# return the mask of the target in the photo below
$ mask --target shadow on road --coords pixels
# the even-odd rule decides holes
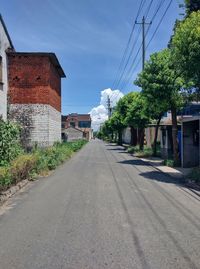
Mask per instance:
[[[131,160],[124,160],[119,162],[117,162],[123,164],[136,165],[145,166],[143,165],[147,166],[150,166],[150,164],[141,160],[135,159]]]
[[[161,182],[173,184],[180,185],[183,183],[183,179],[175,179],[172,177],[164,174],[164,173],[157,171],[148,171],[150,172],[145,172],[138,174],[141,176],[145,178],[146,179],[148,179]]]

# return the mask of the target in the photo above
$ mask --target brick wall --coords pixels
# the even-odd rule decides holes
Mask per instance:
[[[49,56],[43,56],[35,54],[31,55],[26,55],[18,53],[12,53],[8,55],[8,61],[9,73],[8,77],[9,83],[9,100],[11,104],[46,104],[50,105],[56,109],[56,110],[61,111],[61,81],[60,76],[54,66],[51,62]]]

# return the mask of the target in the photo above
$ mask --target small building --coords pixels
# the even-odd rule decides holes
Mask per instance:
[[[70,141],[80,140],[84,138],[84,132],[81,130],[73,127],[69,127],[63,130],[62,131],[62,140],[65,141],[72,142]]]
[[[1,15],[0,16],[0,118],[1,118],[5,120],[7,119],[7,101],[8,85],[8,81],[7,62],[7,57],[6,52],[9,50],[13,50],[14,52],[14,47],[13,45],[10,37],[5,24]]]
[[[182,123],[182,147],[181,157],[182,163],[182,167],[191,167],[200,166],[200,147],[199,143],[200,139],[200,116],[192,116],[190,117],[184,117]]]
[[[69,127],[74,128],[74,129],[82,131],[83,136],[82,138],[89,140],[92,138],[91,118],[90,114],[84,114],[72,113],[66,116],[62,116],[62,132],[63,136],[64,134]]]
[[[53,53],[43,53],[21,52],[8,52],[7,55],[8,59],[9,81],[9,87],[10,117],[20,123],[23,127],[24,132],[23,133],[22,142],[24,142],[26,147],[31,147],[35,145],[42,147],[50,146],[57,141],[61,141],[61,78],[65,78],[65,74],[55,54]]]

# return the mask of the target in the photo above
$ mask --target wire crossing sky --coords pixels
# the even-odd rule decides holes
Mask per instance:
[[[141,53],[141,48],[142,37],[140,25],[134,25],[137,19],[140,23],[144,15],[147,22],[152,21],[151,27],[146,27],[146,57],[148,60],[149,55],[166,47],[171,36],[174,23],[182,11],[179,6],[184,0],[100,0],[42,0],[15,0],[9,1],[5,0],[1,0],[0,7],[0,11],[4,19],[16,50],[19,51],[30,51],[55,52],[67,76],[62,83],[62,110],[64,114],[74,112],[83,113],[87,113],[100,105],[104,105],[100,99],[107,92],[112,96],[111,100],[114,104],[119,97],[126,93],[138,89],[132,84],[138,73],[142,69]],[[112,87],[113,90],[103,91]],[[100,112],[98,118],[102,118]]]

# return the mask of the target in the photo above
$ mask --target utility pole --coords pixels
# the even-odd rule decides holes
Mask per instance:
[[[137,22],[136,20],[135,24],[141,24],[142,26],[142,70],[144,70],[145,60],[146,49],[145,46],[145,37],[146,33],[145,32],[145,27],[146,25],[150,25],[152,22],[149,23],[145,21],[145,17],[143,15],[142,22]]]
[[[145,39],[146,35],[145,26],[148,25],[149,25],[153,22],[149,22],[149,23],[145,21],[145,17],[143,15],[142,22],[139,22],[135,21],[135,24],[139,24],[142,25],[142,70],[144,70],[145,64],[145,58],[146,50]],[[139,142],[140,145],[140,149],[143,149],[144,145],[145,133],[144,128],[140,129],[137,128],[137,138]]]
[[[107,98],[107,102],[108,114],[108,118],[112,117],[111,116],[111,111],[112,111],[110,98],[108,94]]]

